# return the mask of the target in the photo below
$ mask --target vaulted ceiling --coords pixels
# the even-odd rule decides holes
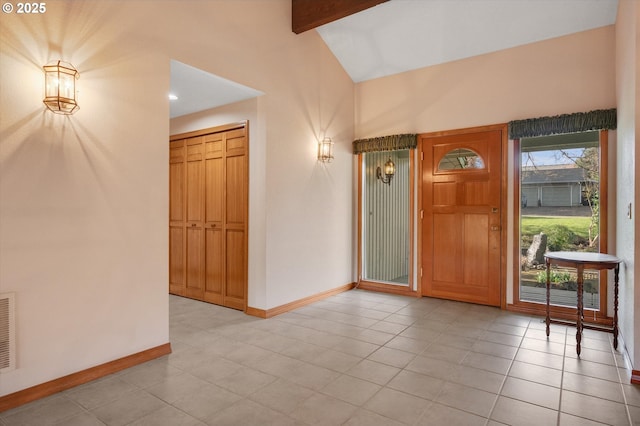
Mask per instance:
[[[618,0],[292,0],[292,32],[317,31],[354,82],[361,82],[424,67],[461,59],[613,24],[617,13]],[[171,89],[181,98],[171,104],[171,118],[257,96],[260,92],[179,63],[172,63]],[[216,90],[202,90],[208,86]]]

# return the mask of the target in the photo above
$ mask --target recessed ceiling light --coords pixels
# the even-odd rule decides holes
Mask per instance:
[[[169,100],[177,100],[178,98],[178,96],[174,94],[169,94],[168,96]]]

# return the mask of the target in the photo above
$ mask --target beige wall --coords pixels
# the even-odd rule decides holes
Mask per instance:
[[[640,133],[640,40],[640,6],[636,1],[621,0],[619,4],[616,27],[616,86],[618,121],[617,138],[617,179],[619,183],[617,188],[616,241],[616,253],[624,262],[620,278],[620,322],[625,344],[635,369],[640,369],[640,310],[638,306],[640,295],[636,288],[635,266],[640,256],[640,228],[636,226],[637,220],[637,207],[640,200],[640,173],[637,168],[640,152],[636,147],[637,138]],[[628,205],[632,204],[632,218],[627,217]]]
[[[356,137],[361,138],[408,132],[427,132],[501,123],[513,120],[615,107],[614,68],[614,52],[615,32],[614,25],[540,42],[360,83],[356,85]]]
[[[349,145],[353,138],[353,84],[315,32],[296,35],[290,31],[290,0],[148,1],[48,1],[46,14],[35,16],[2,15],[0,45],[0,292],[16,292],[18,368],[0,377],[0,396],[168,342],[167,248],[169,106],[167,101],[171,58],[262,91],[265,95],[254,101],[251,161],[252,196],[250,207],[250,304],[263,310],[352,282],[353,278],[351,235],[353,231],[351,182],[353,171]],[[71,117],[56,116],[43,110],[43,77],[41,66],[51,60],[65,59],[80,69],[80,111]],[[336,161],[326,166],[318,164],[315,157],[316,141],[326,133],[336,141]]]

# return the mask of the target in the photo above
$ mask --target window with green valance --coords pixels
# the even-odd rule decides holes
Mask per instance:
[[[554,116],[512,121],[508,123],[509,135],[509,139],[518,139],[528,137],[546,136],[551,135],[573,133],[597,130],[612,130],[616,128],[617,122],[616,108],[604,110],[596,110],[588,112],[558,115]]]

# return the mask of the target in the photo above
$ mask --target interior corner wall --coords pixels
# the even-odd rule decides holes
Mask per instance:
[[[268,309],[348,284],[353,281],[353,208],[351,143],[354,135],[354,84],[316,32],[291,33],[291,0],[153,1],[139,0],[104,2],[88,0],[63,0],[47,3],[47,13],[28,17],[3,13],[0,43],[0,292],[16,292],[18,369],[1,375],[0,395],[4,395],[168,342],[168,164],[170,59],[174,59],[266,93],[257,100],[258,136],[250,154],[264,159],[251,168],[255,180],[264,176],[262,193],[253,194],[257,217],[250,213],[250,225],[264,228],[264,238],[250,242],[250,252],[266,253],[250,282],[263,279],[264,290],[249,297],[255,308]],[[43,65],[58,58],[72,63],[80,70],[80,111],[70,117],[52,115],[43,108]],[[325,136],[333,138],[335,160],[327,165],[317,161],[317,141]]]
[[[141,49],[138,43],[132,42],[126,31],[137,24],[133,18],[107,2],[49,2],[46,14],[35,15],[3,14],[0,41],[0,281],[0,292],[15,292],[17,369],[0,374],[0,395],[6,395],[54,379],[168,343],[168,243],[167,238],[168,192],[159,182],[168,182],[168,154],[165,143],[169,132],[167,91],[169,87],[169,61],[152,49]],[[43,106],[44,82],[43,65],[61,58],[79,69],[79,111],[70,116],[53,114]]]
[[[635,266],[640,256],[640,228],[636,226],[637,220],[637,207],[640,200],[640,187],[637,183],[640,176],[638,168],[640,152],[636,149],[637,138],[640,133],[640,65],[640,6],[636,1],[620,0],[616,24],[616,83],[617,105],[617,181],[620,183],[617,188],[616,241],[616,253],[625,264],[621,267],[620,282],[620,312],[619,319],[621,332],[634,369],[640,369],[640,293],[636,288]],[[631,218],[626,214],[631,207]]]
[[[265,199],[264,195],[266,186],[265,171],[266,139],[258,112],[261,98],[251,99],[207,110],[170,119],[170,131],[171,135],[189,132],[219,126],[242,121],[248,121],[249,135],[249,234],[248,239],[249,243],[248,297],[248,307],[266,306],[266,258]]]

